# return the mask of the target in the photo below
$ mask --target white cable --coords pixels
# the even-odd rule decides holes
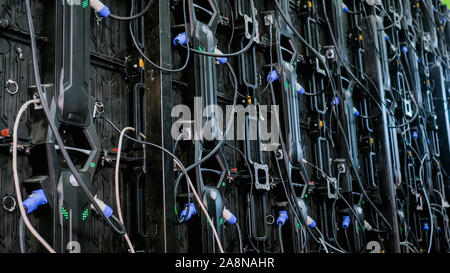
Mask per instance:
[[[206,209],[200,199],[191,180],[190,180],[189,176],[185,175],[190,187],[192,192],[193,192],[195,198],[210,224],[211,229],[216,240],[217,244],[218,247],[221,253],[224,253],[219,237],[211,219]],[[181,169],[183,169],[182,167],[177,160],[174,160],[175,164]]]
[[[115,192],[117,211],[119,219],[122,225],[124,225],[121,208],[120,202],[119,185],[119,170],[122,145],[124,134],[128,131],[135,131],[135,129],[130,127],[127,127],[122,130],[120,135],[117,154],[115,170]],[[123,235],[129,247],[129,249],[131,253],[136,253],[127,233]]]
[[[328,254],[329,252],[327,247],[326,246],[324,239],[321,237],[319,237],[320,241],[322,244],[326,253]]]
[[[13,175],[18,206],[22,217],[25,224],[28,229],[35,238],[51,253],[56,253],[54,249],[44,240],[31,224],[24,209],[23,205],[23,201],[21,196],[21,192],[18,173],[17,168],[17,138],[18,138],[17,134],[18,128],[22,114],[24,113],[29,105],[38,103],[40,102],[39,98],[34,100],[31,100],[22,105],[18,113],[15,121],[13,130],[12,157],[12,163]]]
[[[217,245],[221,253],[224,253],[224,251],[217,232],[209,215],[205,207],[200,199],[194,186],[190,178],[186,172],[185,176],[193,193],[196,200],[208,221],[209,221],[212,232],[216,240]],[[134,132],[135,128],[127,127],[121,131],[120,139],[119,140],[118,155],[117,159],[120,159],[120,152],[122,139],[124,135],[125,132],[129,130],[133,130]],[[116,181],[116,200],[119,200],[118,195],[118,164],[119,160],[117,160],[116,165],[116,175],[115,173]],[[180,170],[184,169],[182,165],[176,160],[174,159],[175,164],[177,165]],[[120,202],[116,202],[118,203],[118,210],[119,218],[122,218],[121,217]],[[121,219],[119,220],[122,221]]]

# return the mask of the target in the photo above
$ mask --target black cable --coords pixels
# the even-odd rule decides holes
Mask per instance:
[[[430,254],[433,241],[434,222],[433,218],[433,214],[431,208],[431,204],[427,190],[423,181],[422,175],[423,165],[426,158],[429,157],[429,154],[425,154],[425,155],[422,160],[421,158],[420,165],[419,174],[422,187],[423,194],[426,200],[427,205],[429,213],[430,219],[430,236],[429,245],[427,251],[428,254],[429,252]]]
[[[348,235],[347,229],[344,229],[344,232],[347,244],[349,248],[350,252],[352,252],[352,249]]]
[[[273,43],[272,44],[273,39],[273,36],[272,23],[269,28],[269,33],[270,37],[269,40],[269,52],[270,64],[270,68],[269,73],[271,73],[273,69],[273,56],[272,49]],[[265,87],[262,91],[254,95],[254,98],[258,98],[259,97],[267,91],[270,83],[268,82]]]
[[[236,229],[238,236],[239,243],[239,247],[240,253],[243,253],[243,247],[242,236],[240,228],[238,222],[235,222],[234,225]]]
[[[364,225],[360,220],[358,216],[352,207],[342,194],[339,191],[338,186],[333,183],[329,183],[335,188],[335,190],[338,195],[344,202],[355,217],[355,218],[361,227],[362,229],[364,226]],[[325,178],[325,179],[329,180],[331,177],[328,176],[325,172],[315,165],[309,162],[305,161],[306,164],[312,167],[320,172]],[[361,233],[363,237],[363,243],[366,240],[365,233]],[[337,183],[339,181],[340,173],[338,173],[338,179]],[[337,244],[340,248],[339,244]]]
[[[384,216],[378,209],[368,195],[363,185],[357,169],[356,168],[352,158],[347,140],[345,139],[344,143],[346,144],[347,150],[351,164],[352,168],[356,176],[358,184],[364,196],[368,201],[369,203],[385,222],[388,226],[391,231],[392,229],[390,224]],[[372,96],[370,92],[354,75],[346,65],[343,61],[338,50],[336,50],[337,55],[341,61],[344,67],[355,80],[363,89],[367,90],[368,95]],[[328,18],[326,9],[326,5],[324,0],[322,0],[324,14],[330,31],[331,37],[336,48],[338,48],[332,29],[331,24]],[[335,112],[339,130],[340,129],[344,136],[346,135],[345,130],[344,130],[336,113]],[[376,105],[382,110],[381,106],[378,104]]]
[[[250,191],[250,196],[252,196],[254,184],[255,183],[253,173],[251,169],[250,165],[247,158],[242,151],[235,147],[225,142],[224,145],[236,151],[241,155],[244,160],[249,172],[250,178],[250,184],[251,182]],[[253,249],[258,253],[260,253],[259,249],[255,246],[250,236],[249,226],[247,224],[246,226],[247,236],[250,243]],[[248,202],[247,205],[246,213],[247,215],[249,214],[250,206],[250,202]]]
[[[179,158],[174,155],[173,153],[161,146],[150,142],[137,139],[132,137],[125,134],[124,136],[130,140],[131,140],[138,143],[150,146],[157,149],[161,150],[166,153],[179,163],[182,168],[181,169],[185,176],[188,176],[186,169]],[[112,121],[107,118],[103,116],[100,116],[97,118],[105,120],[116,132],[121,133],[121,131]]]
[[[303,226],[302,221],[304,221],[300,219],[297,213],[297,208],[294,208],[293,204],[292,206],[292,199],[291,201],[292,196],[289,195],[287,191],[287,190],[280,166],[278,161],[275,157],[275,160],[280,178],[281,183],[287,200],[289,207],[290,207],[299,226]],[[296,202],[294,201],[294,203],[298,203]]]
[[[256,29],[257,28],[253,27],[252,32],[250,39],[248,43],[244,48],[237,52],[231,53],[225,53],[219,54],[202,51],[192,48],[190,48],[191,51],[197,54],[202,55],[219,58],[232,57],[239,56],[243,54],[249,50],[253,44],[254,40],[256,36]],[[256,17],[254,4],[254,0],[250,0],[250,7],[252,11],[252,22],[256,22]]]
[[[345,198],[339,191],[338,186],[333,183],[329,183],[335,188],[335,190],[338,194],[339,198],[340,196],[344,202],[348,207],[351,212],[352,212],[359,224],[360,224],[361,228],[365,226],[364,225],[360,220],[358,216],[351,206]],[[324,176],[326,177],[324,178],[328,180],[332,177],[330,177],[322,170],[317,166],[311,163],[306,161],[305,163],[310,166],[317,170]],[[340,173],[337,175],[340,176]]]
[[[326,72],[332,85],[333,91],[336,97],[337,95],[336,88],[333,80],[332,82],[332,77],[328,67],[324,60],[322,59],[320,54],[302,37],[290,22],[287,17],[287,15],[283,12],[281,7],[277,0],[274,0],[276,6],[284,20],[292,30],[295,35],[316,55],[322,64],[324,64]],[[358,184],[369,203],[382,218],[386,223],[390,229],[392,229],[388,221],[376,207],[374,203],[373,203],[371,199],[365,191],[360,178],[358,172],[355,167],[351,156],[349,147],[348,142],[344,141],[347,146],[347,150],[349,154],[350,158],[351,164],[355,172],[357,178]],[[344,129],[343,129],[339,119],[337,117],[338,124],[339,129],[343,132],[344,136],[346,135]],[[360,83],[358,79],[355,80]],[[361,83],[360,86],[364,87]],[[369,90],[367,94],[370,94]],[[337,116],[337,113],[333,113]],[[331,109],[334,111],[334,108]]]
[[[393,229],[392,228],[389,222],[379,210],[373,202],[372,200],[367,193],[364,187],[360,177],[357,169],[356,168],[350,150],[349,145],[347,141],[347,137],[344,137],[344,141],[343,141],[346,147],[347,154],[349,158],[350,164],[355,174],[358,186],[359,186],[361,191],[366,199],[372,207],[380,216],[389,228],[391,230]],[[344,130],[340,121],[336,115],[337,124],[339,129],[344,136],[346,136],[345,130]]]
[[[323,10],[324,14],[330,34],[331,37],[334,45],[336,49],[335,51],[338,58],[347,72],[355,81],[373,100],[377,106],[380,110],[382,113],[382,108],[370,91],[362,83],[353,73],[351,70],[344,61],[340,53],[339,48],[334,35],[330,20],[329,19],[326,9],[326,5],[325,0],[322,0]],[[385,105],[386,106],[382,100],[381,103]],[[374,39],[376,38],[375,36]]]
[[[158,149],[166,153],[170,156],[178,163],[181,168],[182,173],[188,178],[188,174],[186,169],[180,159],[177,157],[171,152],[165,148],[159,145],[150,142],[137,139],[127,135],[123,135],[130,140],[134,141],[141,144],[147,145],[154,148]],[[114,130],[120,134],[121,130],[111,121],[107,118],[103,116],[99,116],[98,118],[105,120]],[[186,214],[187,215],[189,210],[189,206]]]
[[[343,249],[341,245],[339,243],[337,233],[336,227],[337,229],[336,214],[336,205],[338,198],[334,199],[333,204],[331,210],[332,218],[332,231],[334,239],[336,244],[339,248]]]
[[[307,221],[302,213],[302,209],[300,207],[298,203],[297,198],[293,184],[291,178],[291,176],[288,172],[288,184],[291,191],[291,193],[292,197],[287,196],[287,198],[293,198],[293,205],[294,203],[297,210],[293,210],[294,212],[297,211],[300,215],[302,219],[302,220],[305,224]],[[288,165],[288,155],[285,148],[285,144],[281,134],[281,129],[279,116],[277,112],[275,112],[277,123],[276,125],[278,128],[283,155],[286,165]],[[271,81],[269,81],[272,98],[272,104],[276,106],[275,91],[274,93],[273,85]],[[313,238],[316,243],[321,244],[320,242],[314,235],[310,229],[309,226],[306,226],[306,230],[307,230],[309,235]],[[281,169],[279,172],[281,177]],[[305,186],[307,182],[308,181],[305,181]],[[277,163],[278,165],[278,161],[276,161]],[[281,180],[284,181],[284,179]]]
[[[275,109],[275,116],[277,121],[276,125],[279,130],[278,131],[280,139],[282,149],[284,156],[286,166],[288,166],[289,157],[286,151],[286,145],[284,141],[281,133],[281,129],[279,116],[277,111]],[[288,182],[294,202],[298,210],[298,211],[302,218],[304,223],[307,223],[307,219],[301,212],[302,210],[297,202],[297,198],[290,173],[288,171]],[[306,224],[306,230],[311,237],[312,237],[315,242],[321,245],[327,245],[335,250],[345,252],[344,250],[334,248],[334,247],[329,244],[323,239],[323,235],[320,231],[317,226],[314,229],[320,234],[322,238],[322,242],[320,242],[312,232],[311,228]],[[272,100],[272,104],[276,106],[276,102],[275,93],[273,87],[272,81],[269,81],[270,85],[271,94]],[[302,171],[299,171],[300,175],[304,181],[306,187],[308,181],[303,175]]]
[[[282,236],[282,225],[278,225],[279,242],[280,246],[280,252],[283,253],[284,253],[283,237]]]
[[[137,42],[132,26],[132,21],[130,21],[129,26],[130,34],[134,45],[142,57],[153,66],[158,69],[165,72],[172,73],[183,71],[187,66],[189,62],[190,56],[190,47],[187,47],[187,53],[185,62],[183,66],[179,68],[176,69],[164,68],[154,62],[147,56],[145,54],[140,47]],[[185,0],[183,0],[184,23],[186,34],[187,32],[187,26],[186,13]],[[132,2],[131,14],[133,14],[134,6],[134,0]]]
[[[234,12],[232,7],[230,3],[230,0],[226,0],[228,7],[230,11],[231,19],[231,24],[232,22],[231,29],[232,29],[230,37],[228,44],[228,52],[232,51],[231,50],[231,45],[234,37],[235,27],[234,16]]]
[[[185,169],[188,171],[188,172],[199,166],[205,162],[216,153],[223,145],[225,143],[226,137],[228,134],[232,124],[234,123],[234,115],[237,103],[238,91],[238,82],[237,77],[231,65],[230,65],[228,61],[226,64],[229,69],[229,70],[233,77],[234,91],[234,96],[233,100],[232,113],[229,120],[225,131],[219,142],[217,144],[207,155]],[[177,181],[181,179],[184,175],[184,173],[182,173],[178,176]]]
[[[19,220],[19,244],[21,253],[26,253],[25,235],[24,222],[22,217],[20,215]]]
[[[286,24],[290,27],[296,37],[313,52],[316,56],[319,61],[323,65],[327,75],[328,79],[330,82],[332,86],[332,88],[335,94],[336,97],[337,95],[335,84],[331,73],[327,64],[324,60],[322,55],[313,47],[306,41],[292,24],[288,18],[288,15],[285,14],[277,0],[274,0],[275,5]],[[316,94],[310,94],[310,96],[317,96],[322,94],[325,90],[322,90],[320,93]]]
[[[395,26],[399,23],[400,23],[403,18],[404,14],[404,11],[402,1],[398,1],[400,8],[400,15],[397,21],[394,22],[390,25],[386,27],[376,29],[379,31],[383,31],[391,28]],[[381,5],[384,11],[388,14],[386,10],[384,8],[383,4]]]
[[[135,15],[131,15],[128,17],[124,17],[116,15],[111,13],[109,16],[110,17],[113,19],[123,21],[129,21],[137,19],[143,16],[150,8],[151,4],[152,4],[153,0],[149,0],[147,4],[141,12]]]
[[[37,89],[43,110],[48,121],[48,125],[49,125],[56,141],[60,148],[61,153],[72,174],[82,190],[86,195],[89,201],[94,207],[96,211],[116,233],[122,235],[126,233],[126,230],[123,224],[119,223],[121,229],[118,229],[102,211],[101,209],[86,185],[81,178],[68,153],[65,147],[65,145],[55,124],[48,106],[47,98],[44,93],[42,88],[39,70],[35,33],[31,11],[30,0],[25,0],[26,6],[27,18],[31,43],[32,55],[33,70]]]

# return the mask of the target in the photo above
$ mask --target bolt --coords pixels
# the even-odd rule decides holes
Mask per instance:
[[[214,191],[210,191],[210,197],[212,200],[216,200],[217,198],[217,193]]]

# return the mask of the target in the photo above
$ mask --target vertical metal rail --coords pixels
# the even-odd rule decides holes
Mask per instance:
[[[175,206],[173,198],[174,186],[174,168],[173,159],[160,150],[151,149],[152,156],[148,157],[149,175],[152,179],[147,188],[146,202],[150,207],[147,211],[147,229],[149,236],[149,252],[178,252],[178,230],[175,225],[176,221],[174,212]],[[173,104],[172,75],[148,66],[145,77],[147,93],[146,103],[147,129],[146,134],[149,141],[162,146],[170,151],[173,151],[173,140],[170,133],[172,121],[171,112]],[[155,2],[149,13],[144,18],[146,26],[158,26],[156,27],[145,27],[145,54],[155,60],[161,60],[162,67],[170,67],[172,62],[171,41],[171,18],[170,1],[160,0]]]
[[[380,179],[380,193],[387,202],[383,205],[382,212],[387,215],[387,219],[392,227],[392,231],[390,231],[391,240],[387,241],[387,247],[388,251],[397,253],[400,252],[397,212],[397,206],[395,198],[395,185],[393,173],[392,160],[390,152],[390,145],[388,116],[385,104],[381,104],[381,121],[375,129],[378,136],[376,142],[381,146],[380,156],[377,157],[377,172]],[[382,70],[381,64],[376,52],[380,51],[378,30],[376,17],[369,12],[369,16],[365,20],[366,22],[365,27],[366,33],[370,33],[368,28],[375,36],[366,38],[364,44],[366,55],[366,70],[368,75],[377,86],[379,91],[380,101],[385,102],[385,89],[383,81]]]

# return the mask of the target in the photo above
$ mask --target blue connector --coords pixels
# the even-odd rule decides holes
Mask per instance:
[[[278,227],[279,225],[283,226],[285,223],[287,219],[288,221],[288,215],[287,211],[280,211],[279,213],[279,217],[277,219],[277,223]]]
[[[419,136],[418,131],[414,130],[412,133],[412,138],[417,139],[418,139]]]
[[[314,219],[313,219],[309,216],[307,216],[307,224],[310,228],[314,228],[316,227],[316,223]]]
[[[355,117],[357,117],[361,114],[360,113],[358,110],[358,108],[357,110],[354,106],[352,110],[352,111]]]
[[[226,57],[221,57],[223,58],[218,58],[219,63],[224,64],[226,64],[228,60]]]
[[[443,17],[442,20],[444,24],[447,22],[447,18],[445,17]]]
[[[113,212],[112,208],[107,205],[101,200],[96,197],[98,196],[94,196],[94,199],[97,203],[102,212],[106,217],[106,218],[110,218],[113,213]],[[96,211],[92,203],[91,205],[91,209],[95,211]]]
[[[272,70],[267,77],[267,82],[273,82],[277,80],[278,80],[279,77],[277,72],[276,70]]]
[[[28,197],[24,202],[23,200],[23,205],[26,209],[28,214],[32,212],[37,209],[40,205],[43,205],[48,203],[48,201],[43,190],[41,188],[40,190],[36,190],[32,192],[32,194],[28,196]]]
[[[105,206],[102,210],[103,214],[107,217],[106,218],[112,217],[110,216],[114,213],[113,212],[112,208],[105,204]]]
[[[296,83],[296,92],[300,95],[302,95],[306,93],[306,90],[302,87],[304,86],[301,86],[297,81]]]
[[[343,3],[342,6],[343,4],[343,10],[345,13],[349,12],[349,10],[348,6]]]
[[[408,51],[408,47],[407,46],[403,46],[402,48],[402,52],[406,54]]]
[[[226,64],[228,62],[228,58],[224,57],[218,57],[216,58],[219,63],[222,64]],[[223,55],[223,52],[222,52],[216,47],[214,51],[215,54]]]
[[[225,220],[230,224],[235,224],[237,220],[237,219],[234,214],[229,211],[228,209],[224,208],[223,213],[222,215]]]
[[[194,203],[190,203],[185,205],[185,209],[181,212],[180,216],[180,220],[184,218],[182,217],[186,217],[185,220],[185,221],[189,220],[192,216],[193,215],[197,213]],[[189,212],[187,211],[188,209],[189,207]],[[186,215],[187,213],[187,217]]]
[[[107,18],[111,13],[110,9],[105,5],[105,6],[97,13],[101,16],[105,18]]]
[[[180,45],[186,45],[188,42],[188,38],[186,32],[185,32],[178,34],[175,38],[173,42],[175,46]]]
[[[390,40],[390,36],[386,34],[385,36],[385,40],[388,41]]]
[[[339,97],[334,97],[331,102],[331,105],[339,105],[340,103]]]
[[[438,226],[437,228],[438,232],[441,232],[443,230]]]
[[[97,13],[102,17],[107,18],[111,13],[110,9],[100,1],[98,0],[90,0],[90,5],[95,11]]]
[[[348,229],[350,225],[351,221],[350,216],[343,216],[342,228],[344,229]]]
[[[423,226],[423,228],[425,231],[429,231],[429,225],[426,221]]]

